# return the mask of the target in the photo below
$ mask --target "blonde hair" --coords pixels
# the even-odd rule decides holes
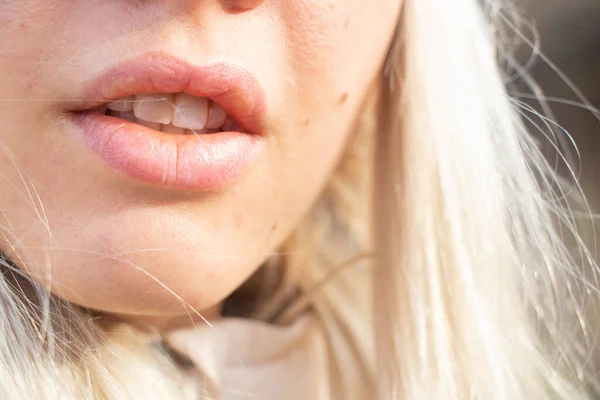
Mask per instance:
[[[508,96],[497,65],[496,35],[489,22],[507,17],[495,1],[483,7],[475,0],[404,0],[402,16],[385,70],[386,79],[360,122],[344,159],[318,204],[285,244],[280,257],[270,261],[284,275],[274,277],[278,291],[268,299],[259,298],[253,317],[287,322],[308,306],[320,318],[332,355],[332,397],[341,398],[422,399],[458,399],[516,400],[583,399],[595,389],[588,362],[593,340],[584,324],[585,303],[575,298],[582,292],[590,302],[597,290],[566,251],[557,226],[577,234],[557,178],[523,126],[516,106]],[[0,399],[191,399],[194,395],[168,357],[150,346],[133,330],[123,325],[100,329],[89,314],[55,298],[31,282],[34,291],[26,294],[16,282],[28,279],[8,260],[0,286]],[[266,286],[273,270],[265,267],[252,290]],[[344,268],[331,268],[350,258],[356,261]]]

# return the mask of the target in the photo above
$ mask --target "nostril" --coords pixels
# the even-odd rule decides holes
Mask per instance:
[[[238,13],[251,10],[261,5],[265,0],[220,0],[223,8],[228,12],[234,13]]]

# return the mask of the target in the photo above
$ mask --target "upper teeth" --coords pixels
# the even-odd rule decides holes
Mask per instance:
[[[175,94],[149,94],[129,96],[107,104],[107,108],[118,113],[114,116],[126,116],[133,111],[134,119],[157,124],[170,125],[176,128],[196,130],[220,128],[224,125],[228,115],[221,107],[205,98],[193,97],[184,93]]]

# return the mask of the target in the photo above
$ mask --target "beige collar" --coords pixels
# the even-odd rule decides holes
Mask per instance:
[[[307,315],[303,317],[290,326],[278,326],[246,319],[226,319],[218,321],[211,327],[205,326],[179,330],[169,333],[165,338],[166,343],[173,349],[191,360],[195,367],[193,379],[197,379],[201,389],[210,398],[225,400],[296,400],[324,400],[330,398],[328,385],[329,379],[325,341],[315,318]]]

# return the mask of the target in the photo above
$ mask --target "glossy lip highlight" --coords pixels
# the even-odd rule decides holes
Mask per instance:
[[[226,63],[221,63],[204,66],[194,66],[179,58],[159,53],[150,53],[109,69],[98,77],[85,90],[81,102],[69,103],[72,119],[80,129],[85,142],[110,165],[134,178],[152,183],[188,190],[211,191],[217,190],[243,174],[263,146],[266,104],[264,92],[254,77],[242,68]],[[183,92],[196,97],[205,97],[220,105],[240,128],[239,132],[234,131],[203,135],[178,135],[161,133],[137,124],[91,111],[101,105],[133,94],[166,93],[176,93]]]

